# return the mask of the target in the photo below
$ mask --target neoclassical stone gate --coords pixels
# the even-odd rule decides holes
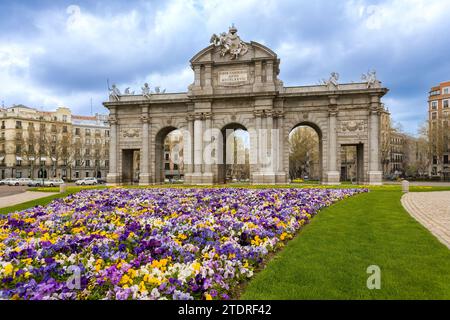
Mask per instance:
[[[252,183],[276,184],[288,182],[289,150],[289,133],[299,125],[310,125],[318,134],[320,142],[321,181],[325,184],[339,184],[340,147],[348,145],[357,146],[358,179],[360,183],[381,184],[382,180],[379,149],[381,104],[380,99],[388,92],[376,78],[374,73],[369,73],[361,83],[338,84],[338,75],[334,73],[320,85],[285,87],[278,78],[280,61],[272,50],[256,42],[245,43],[240,39],[235,28],[231,27],[228,34],[213,35],[210,45],[195,55],[190,61],[194,74],[194,81],[185,93],[151,93],[146,84],[142,89],[142,95],[122,94],[113,86],[109,101],[103,104],[110,110],[110,171],[107,178],[109,184],[127,183],[124,178],[124,173],[129,171],[131,150],[140,152],[139,183],[143,185],[162,182],[162,149],[165,136],[174,129],[181,129],[184,133],[185,184],[211,184],[223,182],[221,170],[222,149],[219,144],[222,128],[235,126],[247,129],[250,134],[250,179]]]

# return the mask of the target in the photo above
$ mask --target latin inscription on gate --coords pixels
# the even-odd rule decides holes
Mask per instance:
[[[218,79],[219,85],[230,86],[236,85],[240,85],[246,83],[248,80],[248,71],[244,69],[237,69],[235,70],[219,71],[218,75]]]

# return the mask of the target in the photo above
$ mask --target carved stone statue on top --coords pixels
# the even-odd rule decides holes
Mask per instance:
[[[161,90],[160,86],[156,86],[155,89],[155,93],[158,94],[163,94],[167,91],[165,90],[167,89]]]
[[[120,96],[122,95],[120,91],[115,84],[114,85],[113,83],[111,88],[110,89],[108,85],[108,88],[110,92],[110,97],[112,97],[116,100],[118,101],[120,100]]]
[[[371,71],[368,71],[367,74],[363,74],[361,77],[361,79],[362,81],[367,83],[367,88],[379,88],[381,87],[381,83],[377,78],[375,69]]]
[[[135,93],[135,91],[130,92],[132,91],[130,91],[130,87],[127,87],[124,92],[125,95],[134,95]]]
[[[151,93],[150,88],[148,83],[145,83],[143,87],[141,88],[142,90],[142,95],[148,99],[150,99]]]
[[[248,47],[240,38],[237,34],[237,30],[233,24],[229,29],[228,35],[224,31],[219,35],[213,34],[209,42],[220,49],[220,56],[225,57],[223,56],[230,55],[230,60],[235,60],[244,55],[248,52]]]
[[[323,79],[322,82],[322,84],[327,86],[329,90],[338,89],[338,87],[339,73],[335,72],[332,72],[328,80]]]

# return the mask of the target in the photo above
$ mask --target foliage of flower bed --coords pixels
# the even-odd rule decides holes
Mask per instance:
[[[282,247],[284,242],[289,239],[321,209],[339,200],[367,189],[211,189],[119,189],[85,190],[62,199],[55,200],[46,207],[38,207],[0,217],[0,298],[7,299],[228,299],[232,290],[236,285],[252,276],[255,269],[268,253]]]

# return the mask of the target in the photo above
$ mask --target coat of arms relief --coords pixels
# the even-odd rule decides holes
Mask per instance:
[[[210,40],[210,44],[211,43],[220,50],[220,56],[224,57],[229,54],[231,60],[235,60],[244,55],[248,52],[248,48],[246,44],[240,38],[237,34],[237,30],[234,24],[229,29],[228,34],[223,32],[219,35],[213,34]]]

